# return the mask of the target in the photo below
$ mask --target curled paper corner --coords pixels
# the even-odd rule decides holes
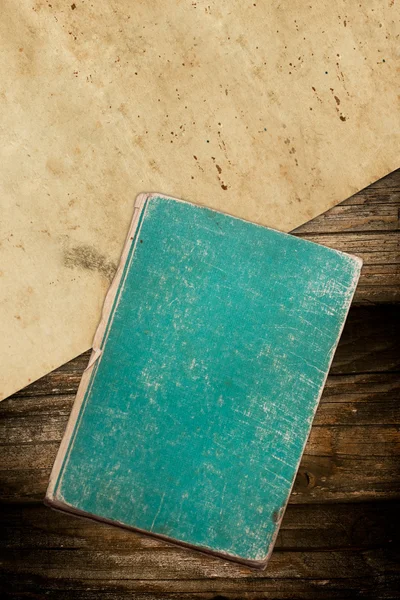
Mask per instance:
[[[88,365],[85,370],[85,372],[89,370],[100,357],[102,353],[102,350],[99,348],[93,348],[93,349]]]

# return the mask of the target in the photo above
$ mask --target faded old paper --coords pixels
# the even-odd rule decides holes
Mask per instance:
[[[5,397],[90,347],[104,297],[119,257],[138,192],[155,191],[196,202],[262,224],[289,231],[396,168],[400,150],[398,82],[399,6],[392,0],[371,0],[362,3],[338,0],[272,2],[155,0],[147,1],[85,0],[63,1],[1,0],[0,125],[1,236],[0,397]]]

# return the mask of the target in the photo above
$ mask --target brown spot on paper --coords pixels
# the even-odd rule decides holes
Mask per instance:
[[[63,258],[63,263],[66,268],[77,268],[90,271],[96,271],[106,278],[111,281],[115,273],[117,266],[114,262],[110,261],[107,257],[99,252],[94,248],[88,245],[79,245],[64,251]]]

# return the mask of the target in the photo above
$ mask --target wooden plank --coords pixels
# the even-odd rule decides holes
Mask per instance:
[[[400,406],[398,400],[400,393],[400,378],[398,373],[373,373],[371,374],[339,375],[333,375],[328,378],[322,398],[314,420],[314,426],[349,425],[384,425],[400,423]]]
[[[368,373],[364,374],[332,375],[328,377],[322,399],[314,421],[314,426],[347,425],[368,425],[395,424],[400,422],[400,406],[398,402],[398,396],[400,392],[400,379],[398,373]],[[16,397],[6,407],[5,418],[0,423],[0,444],[29,442],[33,440],[46,442],[46,434],[51,435],[47,440],[58,440],[64,429],[75,398],[75,395],[60,395],[56,394],[22,399]]]
[[[400,307],[395,305],[390,306],[368,307],[353,307],[350,311],[331,369],[331,374],[367,373],[377,372],[400,371]]]
[[[387,573],[379,578],[378,564],[369,577],[352,579],[346,578],[312,578],[258,579],[214,578],[206,580],[198,579],[178,581],[169,579],[159,580],[122,579],[117,581],[97,579],[95,581],[82,578],[78,581],[73,580],[49,578],[45,575],[30,575],[22,577],[18,574],[4,576],[4,598],[13,599],[30,598],[52,600],[120,600],[128,598],[138,600],[157,600],[161,598],[172,600],[268,600],[272,599],[277,600],[330,600],[334,599],[352,600],[362,593],[362,597],[373,600],[388,598],[395,599],[398,579],[395,573]]]
[[[310,221],[292,232],[296,235],[303,235],[335,233],[373,232],[398,231],[399,227],[399,221],[398,212],[400,201],[396,201],[381,203],[372,203],[365,196],[358,198],[359,202],[345,202],[331,209],[319,217]]]
[[[346,500],[369,500],[379,498],[400,498],[400,475],[398,469],[400,446],[398,427],[383,425],[369,425],[321,426],[315,425],[311,432],[290,499],[290,503],[305,503]],[[31,441],[8,443],[0,447],[1,465],[0,477],[2,481],[1,496],[2,501],[13,502],[36,502],[43,499],[51,470],[65,424],[66,418],[62,427],[60,422],[45,427],[45,434],[41,433],[40,423],[29,429],[28,437]],[[15,435],[24,439],[21,428],[17,428]],[[50,430],[55,439],[51,440],[44,439]],[[34,428],[39,432],[34,435]]]
[[[340,572],[342,579],[369,578],[374,569],[382,571],[385,566],[385,559],[389,552],[383,552],[378,549],[359,550],[301,551],[278,551],[273,553],[268,568],[265,572],[253,572],[248,568],[190,550],[171,546],[167,547],[135,550],[116,548],[101,549],[94,551],[83,548],[56,548],[38,548],[8,549],[3,560],[3,569],[25,576],[33,573],[47,576],[49,583],[53,579],[85,579],[86,581],[107,580],[111,582],[125,580],[147,580],[147,590],[152,591],[151,581],[167,579],[178,582],[174,591],[185,591],[183,581],[195,579],[232,578],[243,580],[243,589],[249,582],[245,579],[261,582],[266,579],[287,579],[293,577],[324,579],[337,578]],[[222,589],[226,582],[221,582]],[[371,565],[375,561],[375,569]]]
[[[364,262],[362,274],[354,299],[354,304],[383,303],[398,302],[400,293],[399,215],[400,211],[400,169],[360,192],[344,202],[298,228],[292,233],[321,244],[360,256]]]
[[[362,551],[358,549],[307,552],[279,551],[274,552],[266,572],[251,572],[245,568],[190,551],[172,548],[167,548],[124,552],[120,549],[102,550],[94,552],[83,549],[26,549],[21,553],[24,559],[20,560],[20,550],[9,550],[3,565],[8,581],[21,590],[35,590],[35,594],[52,591],[67,590],[74,593],[78,590],[105,593],[117,590],[127,592],[189,594],[211,592],[215,595],[230,593],[237,598],[249,592],[256,594],[270,592],[265,597],[276,597],[276,592],[280,593],[282,598],[298,598],[298,591],[304,598],[327,597],[343,597],[343,591],[352,590],[353,594],[361,588],[370,593],[367,597],[383,598],[384,589],[396,589],[395,556],[393,551],[379,548]],[[326,595],[318,596],[320,589]],[[71,593],[69,597],[76,597]]]
[[[297,228],[293,233],[302,234],[330,233],[366,231],[399,231],[400,185],[400,169],[372,185],[314,219]]]
[[[349,456],[310,455],[304,454],[289,502],[293,504],[344,501],[367,501],[379,499],[398,499],[400,495],[399,455],[373,456],[363,457],[359,455]],[[11,452],[18,453],[21,449],[20,467],[15,460],[14,467],[0,470],[1,490],[1,502],[24,502],[33,503],[43,501],[49,478],[51,469],[59,444],[56,443],[31,447],[27,450],[23,447],[12,448]],[[43,451],[47,453],[45,457],[41,455]],[[8,455],[5,460],[10,460]],[[351,437],[351,431],[347,434]]]
[[[359,307],[351,310],[305,453],[291,498],[291,503],[343,500],[362,500],[378,498],[399,497],[399,474],[397,466],[399,445],[396,426],[399,422],[398,388],[399,344],[398,307]],[[0,443],[2,488],[0,493],[3,501],[19,501],[35,502],[43,498],[52,464],[68,418],[74,396],[65,392],[75,392],[83,369],[87,363],[87,355],[79,357],[0,405]]]
[[[400,370],[400,307],[396,305],[374,306],[352,307],[349,314],[331,369],[332,374],[362,373]],[[86,352],[61,367],[18,392],[12,398],[21,398],[36,397],[44,395],[63,395],[76,393],[83,372],[89,361],[90,352]],[[0,415],[3,408],[4,402],[0,406]]]
[[[345,201],[348,204],[359,204],[365,202],[377,204],[384,204],[392,202],[399,202],[400,184],[400,169],[397,169],[385,177],[378,180],[373,184],[365,188]]]
[[[400,266],[399,235],[398,231],[382,233],[378,232],[362,233],[304,234],[300,236],[317,243],[359,256],[365,262],[354,298],[354,304],[385,303],[398,302],[400,297]]]
[[[296,551],[307,549],[311,551],[346,549],[372,549],[393,543],[393,524],[396,520],[400,507],[399,501],[382,503],[340,504],[290,505],[285,514],[275,547],[276,550]],[[149,549],[167,549],[171,546],[163,541],[144,535],[134,533],[118,528],[50,510],[42,505],[10,505],[1,507],[0,522],[3,534],[0,543],[2,549],[16,549],[49,548],[55,551],[59,548],[82,549],[97,551],[109,551],[134,552]]]
[[[333,375],[329,377],[314,421],[314,427],[330,427],[334,425],[351,425],[356,426],[375,425],[379,426],[400,423],[400,406],[398,400],[400,389],[400,378],[398,373],[366,373],[368,374]],[[57,442],[61,440],[74,401],[75,395],[48,395],[35,398],[29,397],[23,400],[16,398],[7,406],[6,417],[0,421],[0,446],[4,445]]]
[[[363,591],[369,590],[372,598],[384,597],[385,590],[395,589],[396,540],[393,525],[399,510],[399,503],[342,505],[289,506],[282,524],[273,558],[267,571],[255,573],[243,567],[174,547],[146,536],[52,511],[42,506],[6,506],[1,515],[4,556],[3,568],[8,586],[12,583],[14,593],[34,591],[36,597],[60,594],[66,598],[95,598],[97,593],[102,598],[126,597],[129,593],[146,593],[147,598],[153,594],[166,593],[174,595],[215,598],[216,593],[233,598],[254,593],[254,597],[307,598],[350,598],[359,590],[361,580]],[[384,568],[386,575],[383,581],[380,575]]]

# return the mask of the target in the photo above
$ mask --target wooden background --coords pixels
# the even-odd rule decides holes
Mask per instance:
[[[400,170],[295,231],[297,235],[362,257],[364,261],[362,276],[316,417],[273,555],[266,572],[258,572],[118,529],[54,512],[42,504],[52,464],[63,434],[82,372],[88,361],[87,352],[0,404],[1,583],[2,597],[39,599],[114,600],[125,598],[221,599],[390,598],[400,598],[399,570],[400,476],[400,397],[399,243]]]

